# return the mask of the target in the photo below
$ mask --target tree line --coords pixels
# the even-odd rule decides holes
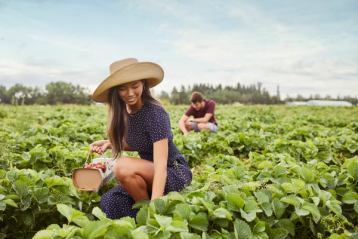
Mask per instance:
[[[263,87],[261,81],[256,84],[252,84],[247,86],[238,83],[234,86],[223,86],[220,84],[215,86],[208,84],[196,84],[186,87],[182,85],[179,91],[175,86],[170,93],[163,91],[158,95],[156,95],[159,99],[168,101],[173,104],[188,104],[192,91],[200,91],[207,98],[212,99],[221,104],[230,104],[234,103],[251,104],[280,104],[291,101],[304,101],[313,99],[318,100],[342,100],[350,102],[354,105],[358,105],[358,98],[348,96],[338,97],[334,98],[328,95],[323,97],[317,94],[306,97],[299,95],[295,97],[287,96],[285,100],[281,100],[279,86],[277,86],[276,95],[270,95],[268,91]],[[93,103],[91,99],[89,90],[79,85],[75,85],[67,82],[60,81],[56,82],[52,82],[46,85],[44,90],[37,87],[30,87],[20,84],[16,84],[8,89],[4,86],[0,85],[0,103],[18,105],[43,104],[55,105],[56,104],[83,104],[87,105]]]
[[[266,89],[262,87],[262,83],[258,82],[257,84],[253,84],[248,86],[243,85],[239,83],[235,86],[226,86],[224,87],[220,84],[216,86],[211,85],[207,84],[195,84],[191,87],[186,87],[182,85],[179,91],[175,86],[169,95],[167,92],[162,91],[158,98],[169,100],[173,104],[188,104],[192,92],[197,91],[201,92],[205,97],[215,100],[217,103],[224,104],[240,103],[247,104],[278,104],[283,103],[280,98],[279,86],[277,89],[277,94],[272,97]]]
[[[8,89],[4,86],[0,85],[0,103],[7,104],[19,105],[42,104],[48,104],[52,105],[59,104],[91,104],[90,94],[87,89],[79,85],[74,85],[71,83],[60,81],[58,82],[52,82],[46,85],[44,91],[37,87],[31,87],[25,86],[21,84],[16,84]]]
[[[208,84],[195,84],[192,86],[186,87],[182,85],[179,90],[174,86],[170,94],[166,92],[162,91],[159,96],[160,99],[164,99],[173,104],[188,104],[190,99],[191,93],[194,91],[198,91],[204,94],[205,98],[214,99],[217,103],[224,104],[240,103],[245,104],[283,104],[287,102],[297,101],[320,100],[331,100],[346,101],[351,103],[354,105],[358,105],[358,97],[342,96],[333,97],[329,95],[323,96],[316,94],[305,97],[299,94],[296,96],[288,96],[284,99],[281,98],[280,89],[278,85],[276,89],[276,94],[272,95],[263,87],[261,81],[256,84],[253,84],[246,86],[239,83],[235,86],[226,86],[224,87],[220,84],[215,86]]]

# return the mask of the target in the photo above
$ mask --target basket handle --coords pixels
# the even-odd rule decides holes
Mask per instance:
[[[84,166],[86,166],[88,164],[88,160],[89,160],[92,152],[91,151],[90,149],[87,154],[86,159]]]

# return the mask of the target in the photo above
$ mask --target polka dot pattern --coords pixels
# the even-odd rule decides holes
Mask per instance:
[[[136,113],[129,115],[128,122],[128,128],[126,141],[131,148],[138,152],[141,158],[146,160],[153,161],[153,143],[162,139],[168,138],[168,158],[167,177],[164,194],[166,194],[172,191],[179,191],[191,183],[192,178],[192,174],[188,164],[173,142],[173,137],[171,130],[169,115],[161,106],[149,103],[147,103]],[[128,194],[124,188],[119,185],[105,193],[101,198],[100,207],[110,219],[117,219],[126,216],[135,217],[138,211],[137,209],[132,209],[133,204],[135,203],[132,197]]]
[[[168,138],[168,163],[178,158],[183,158],[182,154],[178,150],[173,142],[173,136],[171,130],[170,120],[168,114],[161,106],[149,103],[146,103],[140,110],[133,114],[130,114],[128,120],[128,129],[126,141],[130,147],[139,152],[140,158],[152,161],[153,159],[153,143],[162,139]]]

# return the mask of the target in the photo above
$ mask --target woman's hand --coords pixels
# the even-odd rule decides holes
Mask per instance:
[[[111,144],[109,140],[98,140],[100,141],[96,141],[91,144],[90,145],[90,151],[93,152],[100,154],[102,154],[109,148],[111,148]]]

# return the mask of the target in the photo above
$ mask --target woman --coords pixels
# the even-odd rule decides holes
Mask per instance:
[[[162,81],[164,73],[159,65],[149,62],[139,62],[132,58],[114,62],[110,67],[111,74],[97,87],[92,96],[93,100],[109,104],[108,140],[96,141],[90,145],[91,151],[101,154],[110,147],[116,162],[114,168],[114,174],[120,185],[106,192],[101,199],[100,206],[109,218],[115,219],[127,216],[135,217],[137,210],[132,208],[133,204],[139,201],[148,199],[153,200],[166,194],[171,191],[180,191],[191,182],[192,175],[187,162],[174,144],[168,113],[163,109],[159,102],[151,96],[149,89]],[[137,151],[141,158],[121,157],[121,151]]]

